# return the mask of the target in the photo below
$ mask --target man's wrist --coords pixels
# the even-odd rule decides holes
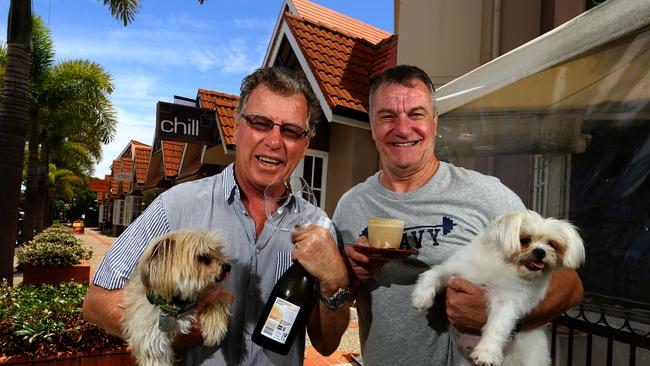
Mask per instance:
[[[344,286],[339,287],[333,291],[323,292],[319,285],[318,293],[321,302],[323,302],[329,309],[337,309],[343,307],[351,295],[350,290],[347,284]]]

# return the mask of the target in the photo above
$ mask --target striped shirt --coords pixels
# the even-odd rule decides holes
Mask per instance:
[[[232,259],[233,268],[229,276],[224,282],[224,286],[236,296],[231,307],[231,316],[226,337],[218,347],[197,346],[189,350],[184,358],[185,365],[303,365],[304,336],[297,336],[288,356],[282,356],[262,348],[252,342],[250,337],[265,303],[277,279],[291,264],[291,251],[293,247],[290,232],[278,230],[267,221],[260,235],[256,237],[255,224],[242,203],[239,190],[234,178],[234,166],[230,165],[218,175],[178,185],[161,194],[124,232],[114,243],[102,261],[93,280],[94,284],[107,289],[123,288],[150,240],[168,232],[181,229],[197,229],[215,231],[224,242],[223,254]],[[300,199],[294,199],[284,204],[292,206],[282,218],[284,227],[293,227],[305,215],[320,217],[323,227],[330,221],[324,212]]]

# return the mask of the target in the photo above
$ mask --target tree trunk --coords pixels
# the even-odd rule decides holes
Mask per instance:
[[[41,137],[42,144],[41,145],[41,154],[38,165],[39,166],[38,173],[38,179],[37,206],[35,227],[36,233],[39,233],[49,226],[50,218],[50,207],[49,200],[50,202],[49,185],[49,149],[47,145],[47,136],[45,131]]]
[[[14,253],[17,230],[18,209],[26,133],[29,113],[28,104],[28,85],[30,65],[31,15],[31,1],[17,0],[11,0],[9,14],[7,37],[7,60],[5,72],[5,78],[0,106],[0,171],[4,175],[0,182],[0,193],[3,197],[0,201],[0,279],[7,279],[9,284],[13,284],[13,269]]]
[[[39,179],[40,174],[39,149],[39,125],[36,116],[32,115],[29,125],[29,132],[28,147],[29,155],[28,159],[27,176],[25,195],[25,204],[24,209],[25,213],[23,225],[23,240],[26,242],[32,240],[34,235],[36,216],[37,218],[39,205],[38,202],[39,197],[38,194],[40,180]]]

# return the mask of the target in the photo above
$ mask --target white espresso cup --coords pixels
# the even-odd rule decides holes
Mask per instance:
[[[404,227],[404,222],[396,219],[380,218],[373,217],[368,219],[368,239],[371,247],[379,248],[399,249],[402,239]]]

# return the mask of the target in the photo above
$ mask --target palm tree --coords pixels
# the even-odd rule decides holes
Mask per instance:
[[[50,194],[51,194],[53,198],[59,199],[67,203],[73,202],[74,194],[74,187],[78,188],[83,187],[86,183],[85,179],[74,172],[70,170],[62,168],[57,168],[56,164],[49,164],[48,178]]]
[[[98,64],[87,60],[72,60],[60,63],[50,70],[41,94],[41,101],[38,105],[40,110],[40,157],[37,172],[47,172],[48,163],[55,161],[62,167],[73,171],[79,175],[88,175],[92,173],[93,164],[101,159],[101,146],[111,142],[115,134],[117,119],[113,106],[108,97],[114,90],[110,75]],[[40,205],[36,212],[36,232],[49,225],[50,215],[47,175],[39,175],[38,196],[36,200]]]
[[[33,20],[31,47],[30,90],[29,105],[30,115],[28,135],[28,154],[27,173],[24,209],[26,213],[23,223],[23,240],[28,241],[33,238],[36,219],[40,206],[38,200],[38,191],[46,188],[38,184],[47,174],[46,167],[39,166],[39,150],[40,146],[39,137],[41,130],[42,120],[46,111],[43,107],[43,87],[54,62],[54,49],[49,30],[44,26],[40,17],[34,16]],[[41,231],[43,227],[39,227],[37,232]]]
[[[0,280],[7,279],[11,285],[13,281],[13,272],[14,250],[17,231],[18,205],[22,167],[28,117],[28,107],[27,103],[30,54],[29,46],[31,37],[31,1],[17,0],[11,0],[9,14],[7,36],[7,52],[4,82],[0,106],[0,170],[4,176],[0,181],[0,191],[4,198],[0,202]]]
[[[0,105],[0,157],[0,170],[6,177],[0,181],[0,193],[4,194],[4,199],[0,201],[0,280],[5,279],[13,285],[13,269],[14,251],[17,229],[18,203],[21,172],[28,120],[28,109],[27,102],[29,71],[29,45],[31,37],[31,1],[19,0],[11,0],[10,5],[7,35],[7,58],[2,98]],[[103,4],[108,6],[112,15],[123,22],[125,26],[132,22],[140,7],[140,0],[103,0]],[[205,0],[199,0],[199,4],[203,4]]]

